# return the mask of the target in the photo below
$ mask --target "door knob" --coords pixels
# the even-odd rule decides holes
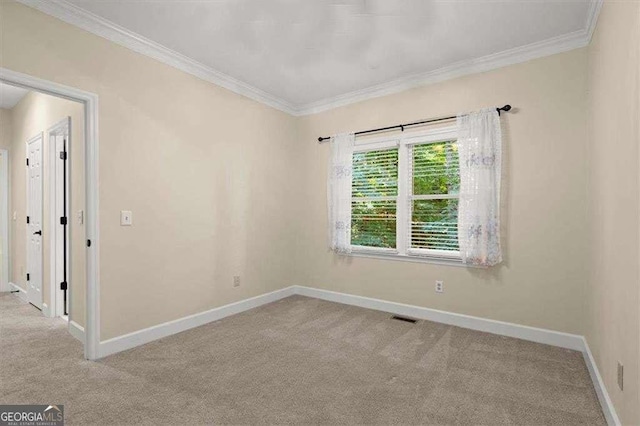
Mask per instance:
[[[42,235],[42,231],[40,230],[33,233],[35,235]]]

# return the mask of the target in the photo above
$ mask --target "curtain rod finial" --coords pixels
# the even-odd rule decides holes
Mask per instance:
[[[504,106],[500,109],[506,112],[510,111],[512,109],[511,105],[508,104]]]

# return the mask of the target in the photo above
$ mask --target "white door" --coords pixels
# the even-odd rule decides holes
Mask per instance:
[[[42,153],[43,137],[40,135],[30,140],[27,144],[27,157],[28,161],[27,168],[27,276],[27,284],[28,298],[29,302],[40,309],[42,309],[43,300],[42,283],[43,271],[42,224],[43,203],[42,190]]]

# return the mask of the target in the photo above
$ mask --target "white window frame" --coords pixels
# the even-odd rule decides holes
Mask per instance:
[[[409,222],[410,208],[409,194],[411,190],[410,185],[413,176],[409,176],[410,161],[409,154],[411,146],[420,145],[458,139],[457,129],[454,125],[425,131],[407,132],[398,135],[374,138],[369,138],[356,140],[353,153],[357,153],[376,150],[398,148],[398,191],[396,209],[396,249],[351,245],[351,256],[383,259],[456,265],[463,265],[459,251],[424,249],[410,248],[407,239],[409,233],[407,227]],[[432,198],[448,198],[440,195]]]

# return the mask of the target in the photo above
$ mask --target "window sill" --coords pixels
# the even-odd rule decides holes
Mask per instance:
[[[372,250],[354,250],[350,253],[346,255],[348,256],[375,259],[408,262],[434,264],[446,266],[454,266],[468,268],[483,268],[478,266],[464,264],[460,258],[410,255],[401,255],[394,252],[376,252]]]

